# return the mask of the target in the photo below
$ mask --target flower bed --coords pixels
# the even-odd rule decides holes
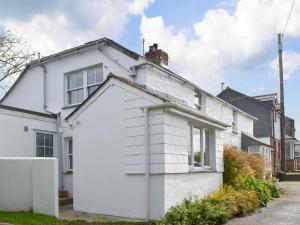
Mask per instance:
[[[254,211],[260,207],[266,206],[271,199],[280,197],[282,191],[279,186],[277,180],[272,178],[264,179],[264,177],[268,177],[264,173],[264,166],[263,159],[256,155],[250,155],[232,146],[226,146],[224,150],[224,185],[220,190],[211,194],[206,199],[201,199],[188,197],[182,204],[172,207],[166,214],[164,219],[156,224],[163,225],[216,225],[224,223],[231,218],[235,216],[244,216]]]

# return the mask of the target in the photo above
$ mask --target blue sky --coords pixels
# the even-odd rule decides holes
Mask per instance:
[[[277,33],[282,31],[292,2],[291,0],[191,0],[187,1],[175,0],[104,0],[100,1],[90,0],[59,0],[46,1],[28,0],[20,2],[13,0],[3,1],[0,11],[0,29],[12,29],[21,34],[32,46],[36,50],[45,55],[98,38],[105,36],[112,38],[121,44],[137,52],[142,54],[142,37],[146,38],[146,46],[155,42],[170,54],[170,68],[196,83],[203,88],[215,94],[220,90],[220,82],[224,81],[226,85],[250,95],[255,95],[278,92],[279,86],[277,71],[277,48],[276,43]],[[300,80],[300,30],[298,23],[300,19],[300,2],[296,2],[289,24],[286,31],[284,41],[284,57],[286,77],[286,114],[296,119],[298,131],[297,135],[300,140],[300,94],[299,90]]]

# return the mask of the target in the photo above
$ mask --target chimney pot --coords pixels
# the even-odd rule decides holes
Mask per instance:
[[[221,91],[223,91],[225,86],[225,83],[223,81],[221,84]]]
[[[161,66],[164,65],[168,65],[168,54],[162,50],[160,49],[158,49],[158,45],[159,44],[155,43],[151,46],[149,46],[149,51],[145,53],[145,56],[147,60],[151,62]]]

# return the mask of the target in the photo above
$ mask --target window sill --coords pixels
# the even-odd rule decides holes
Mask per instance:
[[[82,103],[79,103],[77,104],[64,106],[62,109],[68,109],[76,107],[80,105]]]
[[[73,174],[73,171],[71,170],[69,170],[63,173],[64,175],[67,174],[71,174],[69,175]]]
[[[194,168],[190,168],[189,171],[189,173],[213,173],[218,172],[216,170],[212,169],[202,169]]]

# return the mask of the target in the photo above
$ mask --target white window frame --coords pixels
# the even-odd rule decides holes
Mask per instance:
[[[68,93],[74,91],[83,90],[83,99],[85,99],[84,88],[84,73],[81,71],[76,72],[67,74],[65,78],[66,80],[66,104],[69,106],[73,105],[77,105],[81,103],[77,98],[78,97],[76,94],[76,103],[70,104],[69,105],[68,98]],[[68,78],[72,76],[77,76],[77,74],[82,74],[83,79],[83,83],[82,86],[69,89],[68,88]]]
[[[205,110],[205,95],[202,91],[198,90],[195,90],[194,93],[194,103],[196,110],[198,110],[204,112]],[[196,103],[195,100],[198,99],[198,100]]]
[[[88,88],[93,86],[100,85],[104,82],[104,77],[103,64],[101,63],[99,64],[98,64],[87,67],[73,71],[68,72],[64,74],[64,100],[65,98],[64,105],[67,107],[77,106],[83,102],[77,102],[73,104],[68,104],[68,92],[75,90],[82,89],[83,89],[83,101],[89,96],[88,93]],[[83,77],[83,86],[81,87],[72,89],[68,89],[68,77],[78,73],[82,73]],[[87,74],[89,70],[97,69],[98,68],[102,70],[102,81],[100,81],[100,82],[88,85],[87,82]]]
[[[66,169],[64,170],[69,171],[73,171],[74,165],[74,156],[73,158],[74,153],[74,149],[73,138],[71,137],[66,137],[65,140],[65,151],[66,155],[65,153],[66,161]],[[69,143],[69,141],[72,141],[72,154],[70,154]],[[72,167],[71,169],[70,162],[70,157],[72,157]]]
[[[234,133],[238,133],[238,116],[237,111],[233,110],[235,111],[232,111],[232,132]]]
[[[48,135],[52,135],[53,141],[52,152],[52,156],[51,158],[55,157],[55,134],[56,133],[42,130],[34,130],[34,147],[35,157],[46,157],[44,151],[44,156],[37,156],[37,147],[44,147],[44,148],[47,146],[41,146],[37,145],[37,133],[48,134]]]
[[[200,170],[198,171],[208,170],[212,170],[213,168],[213,153],[214,149],[213,144],[213,131],[210,129],[204,127],[196,126],[192,125],[194,124],[189,124],[190,136],[190,142],[189,146],[191,154],[187,157],[189,157],[188,161],[189,163],[189,170],[191,171]],[[200,161],[201,166],[195,166],[194,163],[194,159],[193,132],[193,128],[200,129],[200,147],[201,163]],[[204,163],[204,154],[205,143],[204,139],[205,131],[209,131],[209,156],[210,164],[209,166],[205,166]]]

